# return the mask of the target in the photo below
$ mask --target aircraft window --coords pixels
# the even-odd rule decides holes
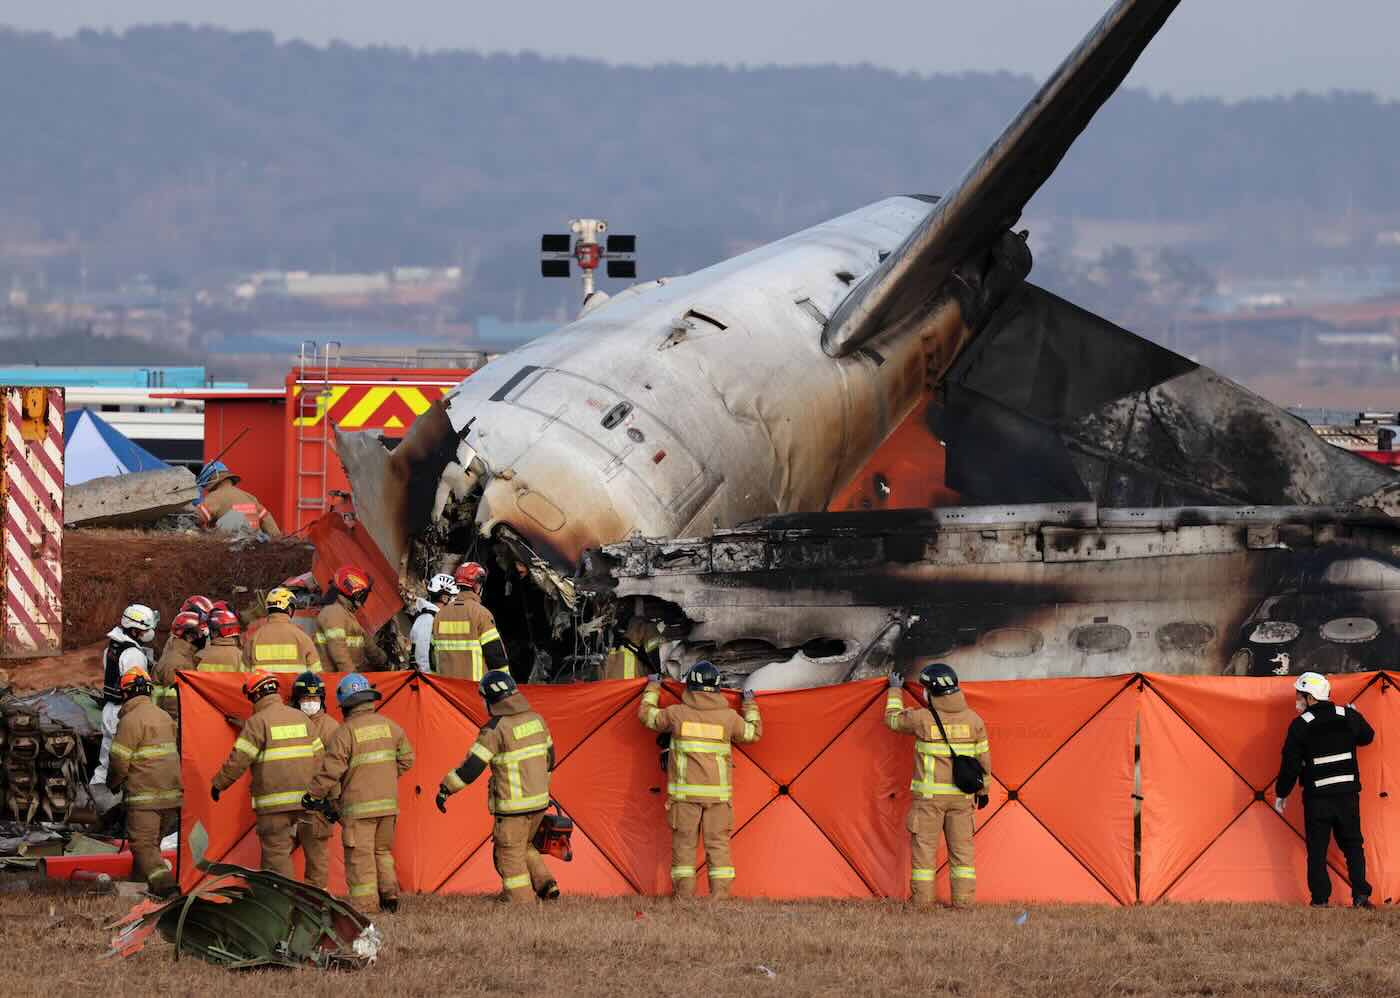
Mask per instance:
[[[1156,631],[1156,639],[1160,650],[1164,652],[1177,651],[1199,651],[1212,641],[1216,635],[1215,628],[1208,623],[1199,621],[1176,621],[1163,626]]]
[[[1296,624],[1286,621],[1263,621],[1256,625],[1249,638],[1251,642],[1262,644],[1284,644],[1295,640],[1301,632],[1301,628]]]
[[[1332,619],[1321,626],[1320,631],[1323,638],[1330,642],[1344,644],[1354,644],[1372,641],[1379,635],[1380,629],[1376,621],[1363,617],[1345,617]]]
[[[1001,658],[1021,658],[1031,656],[1039,652],[1043,645],[1043,640],[1039,632],[1034,629],[1022,627],[1005,627],[993,629],[984,634],[979,642],[983,650],[994,657]]]
[[[1131,641],[1132,634],[1125,626],[1103,623],[1076,626],[1069,635],[1071,647],[1076,651],[1086,654],[1103,654],[1121,651],[1127,648]]]
[[[691,309],[685,313],[685,318],[699,321],[707,323],[722,331],[728,328],[726,324],[713,317],[694,309]]]
[[[850,285],[855,279],[854,275],[848,271],[843,270],[835,273],[836,278],[846,285]]]

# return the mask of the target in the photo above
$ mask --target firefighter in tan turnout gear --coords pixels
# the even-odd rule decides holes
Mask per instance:
[[[152,673],[154,682],[153,700],[175,719],[179,716],[176,677],[177,671],[194,669],[196,655],[205,647],[210,636],[207,617],[213,603],[203,596],[191,596],[172,620],[169,636]]]
[[[487,576],[486,568],[475,562],[468,562],[458,567],[453,578],[459,590],[457,597],[443,605],[434,620],[432,635],[432,654],[434,671],[446,677],[468,679],[480,683],[488,672],[509,670],[507,656],[492,614],[482,603],[480,593]]]
[[[635,614],[618,632],[604,662],[601,675],[603,680],[620,679],[629,680],[656,673],[660,668],[658,656],[661,640],[657,624]]]
[[[240,642],[241,626],[238,616],[230,610],[220,608],[212,611],[208,617],[209,642],[195,655],[195,667],[202,672],[245,672],[244,657]]]
[[[554,763],[553,739],[542,717],[534,712],[508,672],[492,670],[483,677],[479,689],[491,715],[463,763],[443,778],[436,799],[437,808],[445,814],[447,799],[477,779],[489,766],[488,808],[493,816],[493,861],[502,881],[502,899],[517,902],[558,899],[558,884],[533,844],[550,802],[549,785]]]
[[[319,674],[307,671],[297,676],[292,687],[291,706],[299,711],[305,719],[311,732],[323,747],[317,754],[313,774],[319,769],[325,746],[330,743],[331,737],[341,724],[324,710],[325,683]],[[305,862],[305,882],[324,889],[329,885],[329,851],[332,826],[322,812],[304,812],[296,828],[297,843],[302,850]]]
[[[359,622],[356,613],[365,604],[372,590],[372,582],[367,573],[353,566],[345,566],[336,571],[331,584],[336,599],[321,610],[318,616],[315,642],[325,666],[331,672],[357,672],[382,668],[386,662],[386,656]]]
[[[911,882],[913,901],[922,907],[935,904],[935,878],[940,834],[946,838],[949,861],[951,899],[954,907],[968,906],[975,901],[974,829],[973,808],[986,808],[989,798],[984,789],[986,776],[991,772],[988,736],[982,719],[968,708],[954,671],[945,664],[931,664],[921,671],[920,678],[930,707],[905,710],[902,691],[904,679],[898,672],[891,676],[885,711],[885,724],[896,732],[912,735],[916,738],[912,790],[913,798],[907,820],[912,845]]]
[[[652,675],[644,693],[639,713],[640,722],[652,731],[670,734],[667,816],[672,832],[672,858],[671,877],[675,897],[685,898],[694,896],[697,843],[703,839],[707,859],[711,898],[728,898],[735,872],[730,855],[730,836],[733,826],[731,771],[731,742],[750,743],[760,739],[763,725],[751,690],[744,691],[743,717],[731,709],[720,689],[719,671],[708,661],[700,661],[689,670],[681,704],[660,708],[660,676]]]
[[[337,687],[337,699],[346,720],[330,737],[320,767],[302,804],[306,810],[319,812],[332,821],[343,820],[342,835],[350,903],[362,912],[397,912],[399,889],[392,852],[398,809],[398,778],[413,766],[413,749],[399,724],[376,711],[374,704],[381,696],[364,675],[356,673],[343,677]]]
[[[249,635],[243,646],[243,660],[246,668],[277,674],[289,673],[298,674],[304,671],[322,672],[321,659],[313,640],[290,619],[295,598],[291,590],[278,586],[270,591],[265,598],[267,613],[266,622]]]
[[[252,672],[243,683],[243,692],[253,705],[253,714],[244,724],[229,757],[214,778],[209,792],[214,802],[251,767],[251,797],[262,854],[262,868],[289,878],[294,876],[291,859],[296,825],[302,816],[302,802],[323,746],[312,731],[304,714],[285,705],[280,698],[277,677],[263,672]]]
[[[178,825],[178,810],[183,801],[175,721],[151,700],[152,682],[144,669],[137,666],[120,675],[120,686],[125,700],[111,748],[107,785],[113,790],[124,789],[127,812],[127,832],[136,876],[144,880],[152,894],[166,898],[179,892],[172,872],[161,853],[160,840]]]

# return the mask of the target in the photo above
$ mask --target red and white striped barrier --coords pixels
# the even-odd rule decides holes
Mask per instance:
[[[3,447],[0,451],[0,533],[3,537],[3,603],[0,607],[0,657],[31,657],[59,652],[62,642],[62,546],[64,478],[64,395],[62,389],[48,388],[0,387],[0,422],[3,426]]]

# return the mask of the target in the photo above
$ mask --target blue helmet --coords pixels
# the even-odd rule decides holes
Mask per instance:
[[[344,676],[340,681],[336,690],[337,702],[343,711],[362,703],[378,700],[381,694],[372,687],[368,679],[363,674],[354,673]]]

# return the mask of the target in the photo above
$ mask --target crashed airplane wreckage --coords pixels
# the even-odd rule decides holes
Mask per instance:
[[[1093,503],[1099,539],[1114,544],[1112,509],[1255,506],[1389,506],[1396,473],[1324,443],[1299,420],[1206,368],[1127,332],[1026,281],[1032,262],[1025,233],[1013,229],[1026,206],[1177,5],[1175,0],[1118,0],[963,178],[942,196],[895,196],[690,275],[639,284],[587,309],[571,324],[485,366],[419,417],[392,454],[374,435],[337,433],[337,447],[353,486],[357,514],[385,558],[412,583],[469,556],[503,565],[486,597],[505,633],[526,633],[533,651],[576,660],[629,612],[666,624],[665,608],[701,605],[692,593],[619,601],[584,553],[633,538],[698,537],[766,517],[802,514],[815,535],[848,530],[821,515],[850,484],[873,480],[876,502],[889,491],[877,461],[890,437],[919,430],[945,486],[968,504]],[[1202,669],[1200,656],[1181,657],[1172,634],[1196,647],[1208,627],[1223,643],[1236,624],[1220,615],[1163,608],[1130,623],[1109,617],[1053,640],[1043,623],[1007,623],[996,644],[1068,657],[1052,665],[1031,655],[986,655],[1001,675],[1068,674],[1091,647],[1119,672],[1149,662],[1139,648],[1171,646],[1151,667]],[[1132,572],[1111,562],[1046,562],[1036,570],[1009,562],[960,595],[957,605],[1054,607],[1068,593],[1088,604],[1113,595],[1100,579]],[[1173,598],[1233,555],[1202,533],[1199,551],[1134,564],[1183,574],[1127,589],[1135,606]],[[725,633],[783,650],[825,637],[828,629],[781,601],[769,603],[774,619]],[[874,547],[901,533],[875,513],[845,536]],[[1053,517],[1019,529],[1021,546],[1064,526]],[[869,620],[841,641],[888,643]],[[948,622],[920,617],[910,636],[942,632]],[[871,607],[904,607],[911,601],[866,597]],[[623,572],[617,592],[642,592]],[[1289,656],[1288,669],[1298,671],[1307,656]]]
[[[1102,509],[1086,504],[778,516],[695,540],[630,540],[587,556],[620,601],[664,622],[663,661],[677,675],[700,657],[715,661],[730,684],[765,690],[817,686],[945,660],[967,679],[1093,676],[1138,672],[1251,675],[1369,671],[1392,667],[1400,652],[1400,525],[1373,510],[1308,507]]]
[[[190,839],[197,866],[207,876],[188,892],[167,900],[145,900],[108,928],[117,929],[107,956],[129,957],[141,951],[156,933],[174,945],[176,961],[184,953],[230,969],[269,967],[310,967],[329,970],[362,969],[376,960],[383,936],[365,915],[320,888],[274,873],[223,863],[208,863],[204,858],[208,834],[197,824]]]

